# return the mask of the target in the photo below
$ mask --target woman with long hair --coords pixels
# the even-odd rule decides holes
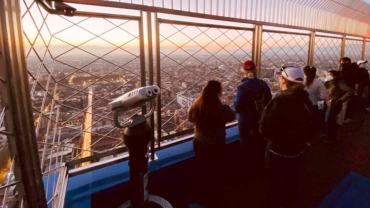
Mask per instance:
[[[200,181],[197,181],[199,194],[204,196],[200,199],[205,199],[210,205],[216,203],[219,199],[223,189],[221,184],[224,182],[224,163],[225,139],[226,133],[225,124],[234,120],[235,119],[235,115],[231,108],[221,102],[220,98],[222,90],[221,83],[211,79],[207,84],[203,90],[201,96],[198,97],[190,108],[188,117],[190,122],[195,123],[195,135],[193,144],[195,153],[196,169],[196,178]]]
[[[279,84],[281,92],[272,99],[265,108],[261,119],[260,130],[263,136],[268,140],[268,144],[266,148],[266,159],[268,183],[267,201],[268,207],[299,207],[296,200],[298,191],[298,172],[300,164],[308,142],[311,138],[312,126],[312,106],[307,93],[304,89],[304,74],[302,69],[298,67],[282,67],[279,78]]]
[[[220,101],[221,91],[222,91],[220,82],[213,80],[207,82],[207,84],[203,90],[201,96],[197,98],[191,107],[189,113],[189,121],[195,124],[195,138],[194,142],[196,154],[197,153],[198,147],[206,145],[211,146],[225,145],[225,124],[230,121],[234,120],[235,116],[233,112],[230,107],[224,104]]]

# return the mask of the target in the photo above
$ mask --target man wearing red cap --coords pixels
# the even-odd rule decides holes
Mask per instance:
[[[238,121],[239,125],[240,139],[242,150],[245,156],[248,163],[260,162],[260,164],[263,164],[263,150],[262,139],[259,138],[258,127],[259,120],[264,107],[271,99],[271,92],[266,82],[256,77],[256,66],[252,60],[245,61],[241,70],[245,77],[242,79],[242,83],[238,86],[236,98],[234,103],[235,109],[238,114]]]

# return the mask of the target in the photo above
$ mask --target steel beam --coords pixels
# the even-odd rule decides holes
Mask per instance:
[[[315,39],[315,32],[312,32],[310,33],[309,42],[308,54],[307,61],[307,65],[312,66],[314,63],[314,55]]]
[[[257,71],[257,76],[260,76],[261,74],[261,61],[262,43],[262,36],[263,34],[262,29],[262,25],[255,25],[255,29],[253,33],[253,48],[252,59],[256,65]]]
[[[156,12],[155,17],[155,28],[156,48],[156,83],[160,88],[161,86],[161,60],[160,41],[160,23]],[[161,106],[162,104],[161,97],[160,93],[157,97],[157,107],[156,111],[157,137],[157,145],[159,148],[161,144],[162,130],[162,125]]]
[[[346,40],[346,36],[344,34],[341,39],[341,45],[340,58],[344,57],[345,55],[345,46],[346,42],[345,44]]]
[[[24,207],[33,207],[42,208],[47,207],[41,172],[36,140],[31,103],[26,63],[25,61],[23,43],[23,34],[21,25],[20,8],[20,4],[19,0],[2,0],[0,3],[0,37],[1,52],[0,71],[1,75],[6,81],[2,87],[0,92],[7,109],[5,116],[5,126],[6,130],[13,133],[13,135],[8,135],[9,148],[14,158],[16,178],[21,179],[23,186],[19,190],[24,202]]]
[[[309,28],[300,26],[292,25],[286,23],[275,23],[253,19],[254,20],[248,19],[242,19],[229,16],[220,16],[203,13],[199,13],[186,11],[183,11],[166,8],[157,7],[121,2],[101,0],[63,0],[63,2],[70,3],[100,6],[118,8],[137,10],[152,12],[186,16],[200,18],[205,18],[224,21],[238,22],[243,23],[262,25],[273,26],[293,29],[308,30],[314,30],[318,32],[321,32],[337,34],[342,34],[339,32],[331,31],[327,29]],[[347,34],[353,36],[364,37],[358,34]],[[286,9],[288,5],[279,5]],[[251,8],[253,11],[253,2]],[[287,4],[287,1],[284,2]],[[287,16],[284,17],[287,19]]]
[[[362,45],[361,58],[363,61],[365,59],[366,45],[366,39],[364,38],[362,42]]]

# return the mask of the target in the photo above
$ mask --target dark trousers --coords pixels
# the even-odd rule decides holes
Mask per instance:
[[[290,159],[292,158],[283,158],[273,154],[269,152],[268,157],[268,164],[267,175],[268,179],[267,196],[267,208],[280,208],[281,205],[287,208],[294,208],[299,207],[297,198],[298,194],[299,171],[302,158],[301,157]]]
[[[241,154],[245,168],[248,169],[248,172],[255,171],[259,172],[257,171],[260,169],[264,167],[264,156],[265,142],[264,140],[259,133],[258,128],[257,121],[255,125],[247,125],[239,124],[240,139],[241,147]]]
[[[195,154],[195,164],[196,166],[194,170],[196,189],[197,198],[199,202],[207,206],[212,207],[222,207],[225,188],[225,144],[207,144],[195,139],[193,143]]]

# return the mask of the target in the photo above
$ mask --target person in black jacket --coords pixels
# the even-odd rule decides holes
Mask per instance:
[[[303,154],[312,136],[313,128],[313,112],[312,105],[309,99],[308,94],[304,89],[304,74],[302,69],[298,67],[282,67],[278,82],[282,91],[278,94],[269,102],[264,110],[260,123],[260,130],[263,136],[268,140],[268,144],[266,148],[266,159],[268,183],[267,202],[267,207],[298,207],[295,201],[297,192],[298,176],[298,172]]]
[[[328,91],[328,98],[326,101],[327,109],[325,118],[327,130],[328,137],[323,141],[326,143],[334,143],[337,139],[338,119],[341,125],[343,119],[340,119],[337,118],[341,111],[347,101],[349,101],[354,94],[354,90],[345,83],[342,79],[340,71],[330,70],[325,80],[325,85]]]
[[[203,90],[201,96],[196,99],[189,111],[188,117],[189,121],[195,124],[195,137],[193,143],[195,154],[196,170],[194,170],[196,177],[199,181],[196,182],[200,197],[203,200],[211,207],[215,207],[215,204],[219,203],[222,196],[225,176],[224,175],[225,168],[224,167],[225,157],[224,153],[225,149],[225,141],[226,131],[225,124],[234,120],[235,119],[235,115],[231,108],[220,101],[221,91],[222,93],[221,83],[217,81],[211,80],[207,84]]]

